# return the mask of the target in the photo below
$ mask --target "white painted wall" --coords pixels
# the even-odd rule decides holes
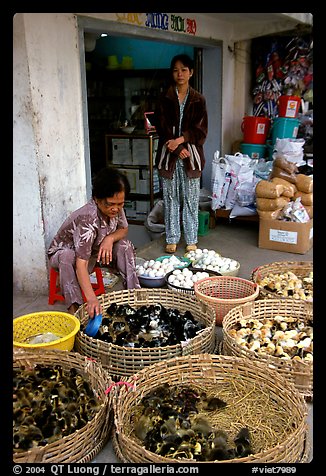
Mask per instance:
[[[20,13],[15,15],[13,22],[13,140],[13,284],[15,289],[28,293],[48,293],[48,279],[46,251],[53,236],[68,214],[86,202],[87,198],[86,183],[89,179],[89,156],[87,150],[88,139],[85,135],[85,99],[82,88],[85,77],[80,62],[84,47],[79,42],[79,37],[77,17],[100,19],[104,28],[108,20],[118,33],[120,27],[135,35],[144,31],[144,25],[131,25],[117,19],[117,13],[76,14],[70,13]],[[216,14],[181,14],[197,20],[197,37],[223,41],[222,60],[223,71],[222,88],[222,126],[221,153],[228,153],[233,141],[239,138],[237,124],[245,112],[248,101],[248,65],[237,64],[236,55],[230,52],[228,46],[232,49],[235,41],[253,37],[254,31],[258,34],[270,33],[270,22],[252,22],[252,32],[248,32],[248,25],[241,15],[262,15],[258,14],[238,14],[238,24],[222,20]],[[285,13],[285,19],[275,19],[275,31],[279,31],[291,22]],[[171,33],[153,32],[160,39],[173,40]]]
[[[14,18],[14,40],[13,73],[14,80],[13,117],[14,166],[13,173],[14,184],[13,197],[13,273],[14,287],[19,290],[32,293],[46,292],[48,286],[46,260],[46,250],[55,232],[67,214],[83,204],[86,200],[84,146],[81,109],[81,79],[78,49],[76,17],[71,14],[49,14],[17,14]]]

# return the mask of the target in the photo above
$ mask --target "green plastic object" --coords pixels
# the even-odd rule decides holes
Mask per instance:
[[[204,236],[208,234],[209,230],[209,225],[210,213],[207,211],[199,211],[198,218],[198,235],[200,236]]]

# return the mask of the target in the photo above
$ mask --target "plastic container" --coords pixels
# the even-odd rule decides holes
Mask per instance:
[[[276,117],[274,120],[271,131],[272,141],[272,145],[274,146],[277,138],[281,139],[286,138],[296,139],[298,133],[300,121],[298,119],[294,119],[281,117]]]
[[[297,118],[299,110],[300,103],[301,101],[300,97],[297,96],[281,95],[278,101],[278,116],[280,117],[291,118]]]
[[[271,122],[269,118],[265,117],[245,116],[243,119],[241,126],[241,129],[243,133],[243,142],[250,144],[265,144],[270,128],[270,124]]]
[[[263,144],[255,144],[241,143],[240,148],[240,152],[243,154],[247,154],[250,158],[255,159],[265,158],[267,154],[267,146]]]
[[[43,348],[47,350],[57,349],[70,351],[74,348],[75,337],[80,328],[80,322],[76,317],[68,313],[56,311],[42,311],[25,315],[18,317],[13,320],[13,345],[16,347],[21,347],[27,349],[38,349]],[[48,343],[30,344],[27,343],[30,337],[49,332],[59,336],[59,338]]]
[[[198,216],[198,234],[199,236],[203,236],[207,235],[209,231],[209,227],[210,213],[207,211],[199,211]]]

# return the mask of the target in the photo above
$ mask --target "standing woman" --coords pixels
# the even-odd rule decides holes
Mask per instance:
[[[162,178],[166,236],[166,253],[175,253],[181,237],[180,211],[182,210],[182,219],[184,238],[186,242],[186,251],[196,250],[198,239],[198,213],[200,189],[200,179],[205,162],[203,147],[207,134],[208,122],[205,97],[189,85],[189,81],[193,74],[193,62],[187,54],[181,54],[174,57],[171,62],[170,71],[173,82],[165,94],[161,97],[156,114],[156,127],[159,137],[159,141],[156,159],[156,164],[159,174]]]
[[[49,264],[59,271],[60,285],[69,313],[74,314],[83,301],[81,289],[84,293],[87,301],[87,311],[91,318],[97,314],[101,313],[101,307],[92,287],[89,274],[93,271],[97,261],[107,265],[112,262],[122,276],[125,288],[131,289],[140,287],[135,267],[135,252],[133,244],[126,239],[128,232],[128,223],[123,208],[126,196],[129,192],[130,188],[127,178],[117,170],[112,168],[103,168],[93,181],[92,197],[86,204],[72,213],[64,222],[51,242],[48,252]]]

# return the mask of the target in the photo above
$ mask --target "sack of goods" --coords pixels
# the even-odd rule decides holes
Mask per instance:
[[[255,191],[256,193],[256,206],[260,219],[275,219],[305,223],[309,221],[313,216],[313,177],[298,173],[298,168],[294,163],[280,157],[276,157],[273,162],[273,166],[272,171],[268,180],[262,180],[257,183]]]

